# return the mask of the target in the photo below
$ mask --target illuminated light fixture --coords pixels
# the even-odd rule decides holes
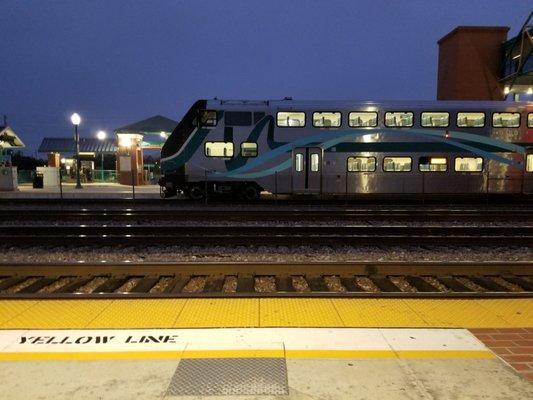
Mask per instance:
[[[131,145],[131,138],[128,136],[120,136],[119,139],[119,146],[124,147],[130,147]]]
[[[61,158],[60,162],[62,163],[60,164],[65,164],[66,163],[66,159],[65,158]]]
[[[165,139],[168,137],[167,133],[163,131],[161,131],[160,134],[161,137]]]
[[[533,94],[533,88],[531,87],[529,87],[526,92],[529,96],[530,95]]]
[[[71,116],[71,120],[72,124],[76,126],[81,124],[81,118],[79,114],[77,113],[73,113]]]
[[[99,131],[98,131],[96,135],[98,140],[105,140],[107,137],[107,133],[105,131],[101,130]]]
[[[510,90],[511,89],[507,86],[505,86],[503,91],[504,95],[505,95],[509,94]]]

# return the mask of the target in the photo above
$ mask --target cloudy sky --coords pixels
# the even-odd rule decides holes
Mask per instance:
[[[525,0],[327,0],[241,0],[173,0],[159,1],[77,0],[73,1],[29,0],[0,0],[2,31],[0,38],[0,115],[6,114],[9,123],[28,145],[28,153],[33,153],[44,136],[67,136],[72,133],[68,118],[74,110],[82,114],[81,136],[94,136],[98,129],[109,130],[157,114],[179,119],[196,98],[223,98],[275,99],[291,96],[296,99],[434,99],[436,94],[437,40],[458,25],[494,25],[511,27],[510,35],[515,35],[530,11],[531,3]]]

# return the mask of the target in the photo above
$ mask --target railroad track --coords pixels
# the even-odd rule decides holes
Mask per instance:
[[[167,225],[163,226],[145,225],[128,225],[114,226],[80,225],[64,226],[45,225],[41,226],[11,226],[0,232],[0,242],[12,245],[33,246],[37,245],[60,246],[70,245],[75,246],[91,245],[96,246],[121,245],[246,245],[400,245],[523,245],[530,246],[533,242],[533,226],[414,226],[352,225],[335,226],[311,225],[298,226],[290,225],[205,225],[185,226]]]
[[[323,263],[134,263],[14,264],[0,264],[0,299],[101,298],[179,298],[202,297],[429,297],[446,298],[469,297],[533,297],[533,262],[462,262],[458,263],[426,262],[327,262]]]
[[[114,209],[39,209],[3,208],[0,212],[0,221],[25,221],[37,219],[43,221],[125,221],[129,222],[162,220],[171,221],[198,221],[202,220],[215,221],[308,221],[341,220],[345,221],[376,220],[443,221],[452,220],[493,221],[533,221],[533,208],[524,207],[518,208],[470,208],[448,207],[444,208],[412,207],[399,207],[324,209],[317,208],[297,209],[278,208],[262,209],[244,209],[236,210],[220,208],[184,208],[176,207],[164,209],[134,209],[130,208]]]

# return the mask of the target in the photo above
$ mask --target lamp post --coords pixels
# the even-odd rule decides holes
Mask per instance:
[[[75,130],[76,155],[77,160],[76,177],[76,184],[75,188],[78,189],[82,189],[82,186],[80,180],[80,176],[81,162],[79,152],[79,141],[78,126],[81,122],[81,118],[79,114],[75,113],[71,115],[71,121],[74,126]]]
[[[101,154],[101,177],[102,183],[104,180],[104,153],[102,149]],[[96,135],[98,140],[103,141],[106,139],[107,135],[105,131],[101,130],[99,131],[98,131]]]

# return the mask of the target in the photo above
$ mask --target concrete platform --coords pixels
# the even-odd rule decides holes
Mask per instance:
[[[132,186],[115,183],[82,183],[83,189],[76,189],[74,183],[65,183],[63,186],[63,198],[68,199],[130,199],[134,196]],[[17,191],[0,191],[0,199],[60,199],[61,193],[59,187],[53,188],[34,189],[31,185],[20,185]],[[135,197],[141,199],[160,198],[158,185],[143,185],[139,186],[135,186]]]
[[[529,399],[533,397],[533,386],[497,357],[468,331],[463,329],[399,329],[289,328],[249,329],[234,328],[230,329],[83,330],[39,331],[5,330],[0,332],[0,381],[3,397],[11,399],[41,398],[66,399],[200,399],[216,397],[222,399],[372,399]]]
[[[533,365],[533,299],[306,299],[272,298],[225,299],[0,300],[0,382],[3,397],[11,399],[41,398],[66,399],[182,399],[226,398],[251,399],[359,399],[370,398],[405,399],[533,399],[533,375],[528,371]]]

